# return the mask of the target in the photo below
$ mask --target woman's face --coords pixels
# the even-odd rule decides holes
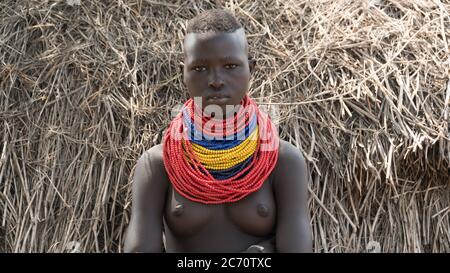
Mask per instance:
[[[200,97],[203,109],[207,106],[212,105],[218,105],[224,112],[226,105],[238,105],[249,89],[250,73],[253,68],[253,63],[248,61],[247,42],[242,28],[230,33],[190,33],[186,35],[184,44],[185,48],[184,83],[191,98]]]

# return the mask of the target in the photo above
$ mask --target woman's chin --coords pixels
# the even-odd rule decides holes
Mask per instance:
[[[218,104],[211,104],[206,106],[203,110],[204,114],[208,116],[219,118],[224,118],[228,119],[229,118],[233,118],[235,113],[237,113],[239,105],[229,104],[220,105]]]

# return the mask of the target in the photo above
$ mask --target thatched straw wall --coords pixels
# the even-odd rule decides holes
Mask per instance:
[[[13,252],[102,252],[121,251],[124,231],[129,221],[133,167],[138,157],[147,149],[160,142],[163,131],[170,120],[171,107],[186,98],[179,67],[182,60],[181,42],[186,21],[201,10],[217,7],[227,7],[237,15],[246,28],[252,53],[258,63],[250,94],[259,104],[279,107],[280,137],[298,146],[307,158],[312,174],[310,203],[315,250],[319,252],[354,252],[377,251],[377,243],[383,252],[432,252],[450,251],[449,215],[450,211],[449,169],[450,160],[449,119],[450,83],[450,1],[415,0],[263,1],[163,1],[136,0],[102,1],[71,0],[35,1],[1,0],[0,8],[0,251]]]

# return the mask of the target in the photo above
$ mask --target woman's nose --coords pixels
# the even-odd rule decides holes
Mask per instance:
[[[223,87],[224,83],[219,76],[217,72],[213,71],[212,71],[209,77],[209,86],[215,89],[219,89]]]

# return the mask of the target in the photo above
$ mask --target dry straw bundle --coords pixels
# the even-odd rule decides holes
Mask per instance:
[[[280,136],[300,148],[308,160],[312,174],[310,202],[315,250],[323,252],[433,252],[450,251],[449,213],[450,209],[449,173],[450,159],[449,117],[450,85],[450,2],[432,0],[246,1],[159,1],[141,0],[93,1],[77,0],[31,1],[1,0],[0,8],[0,252],[102,252],[121,251],[124,231],[129,222],[133,168],[138,157],[147,149],[161,141],[162,134],[169,121],[172,107],[186,98],[179,66],[182,59],[181,43],[186,21],[203,9],[226,7],[236,14],[247,30],[251,53],[258,63],[250,94],[258,103],[278,109]]]

